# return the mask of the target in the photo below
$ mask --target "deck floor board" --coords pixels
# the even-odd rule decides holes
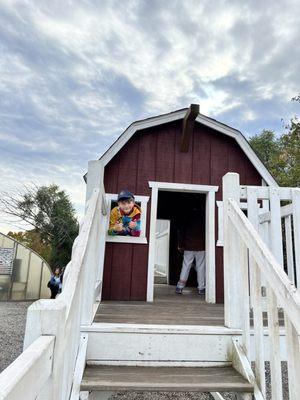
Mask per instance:
[[[199,296],[196,289],[192,288],[186,288],[183,295],[179,295],[175,294],[175,286],[171,286],[160,284],[155,285],[154,299],[153,303],[138,301],[104,301],[100,304],[93,322],[114,323],[145,324],[187,325],[203,325],[224,326],[224,304],[209,304],[205,302],[204,296]]]
[[[204,296],[198,296],[196,288],[186,288],[183,295],[179,295],[175,294],[175,286],[160,284],[155,284],[154,299],[153,303],[140,301],[105,301],[101,302],[95,315],[94,322],[136,324],[196,325],[224,326],[224,304],[210,304],[205,302]],[[284,319],[282,311],[279,311],[279,325],[284,326]],[[266,328],[267,325],[267,315],[264,311],[263,316],[263,323]],[[250,322],[251,326],[253,325],[251,317]]]

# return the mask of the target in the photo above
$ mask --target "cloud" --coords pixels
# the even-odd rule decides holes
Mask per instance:
[[[299,111],[299,105],[289,100],[300,91],[300,55],[298,18],[300,7],[298,0],[260,2],[256,0],[236,1],[161,1],[134,0],[123,2],[114,0],[63,2],[56,0],[50,2],[42,1],[0,0],[0,157],[1,187],[33,180],[39,184],[55,182],[67,191],[75,205],[79,215],[83,212],[85,189],[82,176],[86,170],[88,160],[98,158],[132,121],[171,111],[198,102],[203,113],[242,130],[247,135],[252,135],[264,128],[282,130],[281,118],[288,120]]]

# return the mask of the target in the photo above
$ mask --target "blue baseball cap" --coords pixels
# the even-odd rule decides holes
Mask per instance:
[[[126,190],[122,190],[118,195],[117,201],[119,201],[123,199],[130,199],[130,198],[134,199],[134,196],[130,191]]]

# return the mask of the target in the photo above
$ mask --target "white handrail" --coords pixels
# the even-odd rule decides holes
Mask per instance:
[[[76,285],[78,284],[79,276],[81,272],[84,262],[84,258],[87,252],[90,234],[95,214],[97,210],[96,208],[98,203],[99,195],[99,189],[94,189],[94,192],[92,196],[78,236],[76,239],[72,253],[72,257],[66,268],[68,278],[64,279],[65,283],[62,292],[60,296],[60,301],[64,301],[67,306],[67,316],[68,316],[73,299],[73,298],[76,293]]]
[[[266,396],[265,355],[263,312],[267,300],[267,309],[271,383],[271,390],[272,400],[282,400],[282,376],[280,351],[279,308],[284,316],[285,341],[288,366],[289,400],[298,400],[300,396],[300,293],[291,279],[293,264],[293,241],[294,243],[296,273],[300,270],[300,191],[296,188],[277,188],[246,186],[240,186],[238,174],[228,173],[223,178],[224,262],[224,286],[225,324],[232,328],[240,328],[243,332],[242,341],[246,358],[250,360],[250,305],[253,312],[253,323],[255,366],[255,375],[257,386],[260,392],[256,399]],[[285,218],[287,264],[289,275],[284,271],[284,256],[283,245],[282,218]],[[240,209],[240,198],[247,200],[247,217]],[[259,216],[260,206],[263,200],[263,209],[269,211]],[[281,200],[293,201],[287,206],[281,207]],[[263,298],[262,291],[264,285],[267,296]],[[264,223],[268,224],[266,230],[261,228]]]
[[[300,296],[299,292],[293,283],[289,279],[284,271],[271,252],[262,240],[250,222],[237,205],[234,200],[229,199],[228,215],[237,230],[250,251],[260,269],[262,274],[265,278],[273,290],[276,291],[276,296],[282,305],[298,333],[300,336]]]
[[[0,375],[0,387],[10,387],[9,391],[1,391],[0,400],[11,400],[23,397],[11,397],[9,393],[17,393],[21,384],[26,390],[26,398],[34,399],[41,394],[47,398],[68,399],[72,388],[72,382],[80,340],[80,327],[81,323],[88,324],[92,322],[96,289],[98,298],[101,284],[96,282],[96,277],[99,264],[99,241],[95,240],[101,220],[102,204],[104,189],[94,189],[91,197],[88,202],[85,215],[81,225],[79,234],[73,244],[71,260],[66,268],[64,277],[63,292],[54,300],[40,300],[32,304],[28,309],[23,352],[9,368]],[[52,345],[43,350],[41,344],[46,340],[50,340]],[[45,358],[47,356],[51,361],[51,368],[49,368]],[[7,379],[12,376],[17,376],[10,383]],[[30,354],[30,363],[27,359]],[[46,365],[41,364],[41,359]],[[35,380],[31,377],[35,374]],[[41,386],[39,380],[43,381]],[[32,383],[37,381],[37,385]]]
[[[0,374],[0,400],[15,400],[25,398],[28,400],[35,400],[45,386],[47,381],[51,375],[52,370],[53,352],[55,337],[53,336],[41,336],[35,341],[12,363]]]

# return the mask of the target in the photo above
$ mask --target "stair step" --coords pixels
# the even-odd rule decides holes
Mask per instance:
[[[122,366],[126,361],[129,364],[133,362],[143,362],[147,363],[156,362],[198,363],[194,366],[212,366],[211,362],[217,364],[231,362],[232,336],[241,337],[241,331],[229,329],[224,327],[210,326],[177,326],[167,325],[107,324],[94,323],[91,327],[82,327],[82,331],[88,333],[87,361],[100,364],[114,363],[119,362]]]
[[[194,391],[201,392],[240,392],[249,393],[253,392],[253,386],[247,381],[231,366],[225,367],[141,367],[119,366],[91,365],[87,365],[85,369],[81,385],[81,391],[164,391],[181,392],[185,391],[190,392]]]

